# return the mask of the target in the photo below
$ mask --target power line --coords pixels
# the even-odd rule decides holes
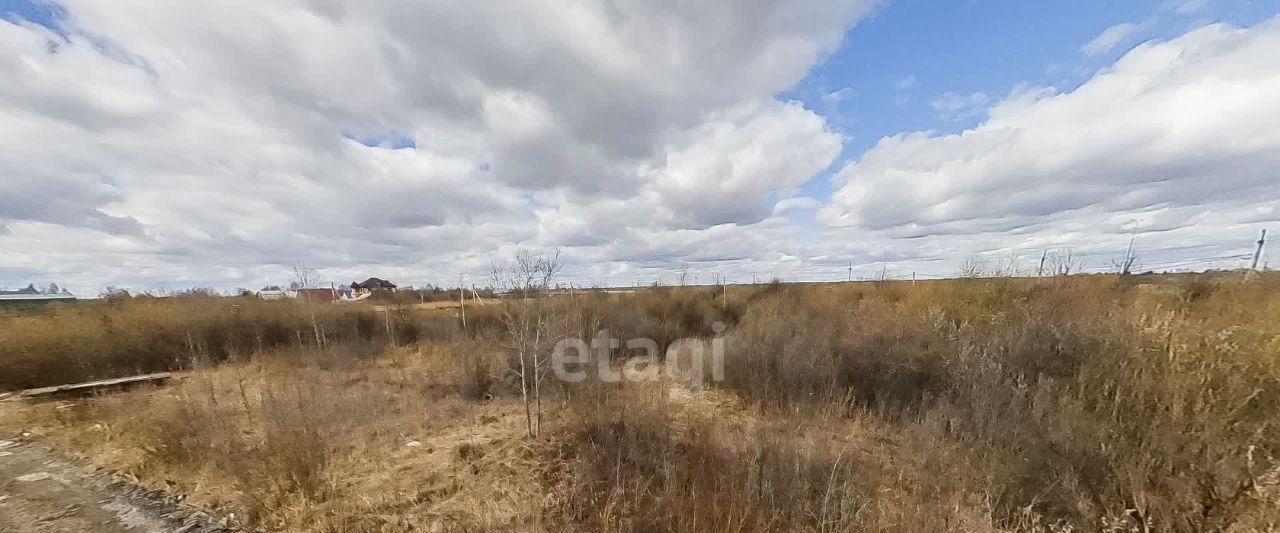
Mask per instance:
[[[1257,242],[1257,247],[1254,253],[1251,265],[1250,270],[1257,270],[1258,263],[1264,248],[1266,237],[1266,229],[1262,229],[1260,238]]]

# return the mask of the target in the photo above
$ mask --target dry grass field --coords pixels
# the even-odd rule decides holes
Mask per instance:
[[[152,486],[187,495],[190,504],[233,514],[245,529],[312,532],[537,531],[1265,532],[1280,527],[1280,278],[1231,276],[1118,279],[1112,276],[738,287],[656,288],[629,294],[584,293],[537,298],[549,332],[588,339],[601,328],[622,339],[651,338],[663,347],[680,338],[713,338],[712,323],[724,323],[724,377],[696,390],[671,381],[563,383],[548,379],[540,396],[545,418],[537,437],[529,436],[511,339],[499,302],[469,309],[466,329],[450,311],[399,306],[384,309],[226,298],[115,301],[0,317],[0,391],[170,368],[183,374],[171,384],[79,399],[0,402],[0,434],[27,430],[43,441]],[[622,347],[611,352],[611,365],[624,366],[635,351]]]

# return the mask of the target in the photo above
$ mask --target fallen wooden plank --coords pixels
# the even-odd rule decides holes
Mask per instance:
[[[121,388],[148,383],[162,384],[175,376],[170,372],[157,373],[79,383],[29,389],[3,395],[0,395],[0,399],[15,398],[28,398],[64,394],[68,395],[81,394],[86,394],[96,391],[114,388]]]

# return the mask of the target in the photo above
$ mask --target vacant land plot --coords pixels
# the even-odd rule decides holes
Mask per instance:
[[[400,307],[383,310],[227,299],[121,303],[0,318],[0,360],[19,363],[2,384],[11,389],[71,377],[99,378],[137,370],[184,370],[186,377],[166,385],[86,398],[0,403],[0,432],[30,431],[35,439],[234,519],[241,527],[280,531],[1114,531],[1276,531],[1280,516],[1280,279],[1180,277],[1145,285],[1114,277],[1092,276],[1039,279],[952,280],[947,282],[653,289],[627,294],[588,293],[469,306],[466,329],[452,313]],[[694,387],[668,379],[609,382],[593,377],[572,384],[555,378],[548,339],[594,338],[601,329],[622,340],[644,338],[664,348],[687,338],[722,344],[723,372]],[[605,349],[607,370],[633,369],[641,350],[625,345]],[[540,372],[519,369],[534,360]]]

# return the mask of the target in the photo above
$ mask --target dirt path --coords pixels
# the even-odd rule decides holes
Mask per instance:
[[[229,530],[206,525],[203,517],[166,502],[155,494],[119,480],[105,473],[67,461],[35,443],[0,439],[0,533],[209,533]]]

